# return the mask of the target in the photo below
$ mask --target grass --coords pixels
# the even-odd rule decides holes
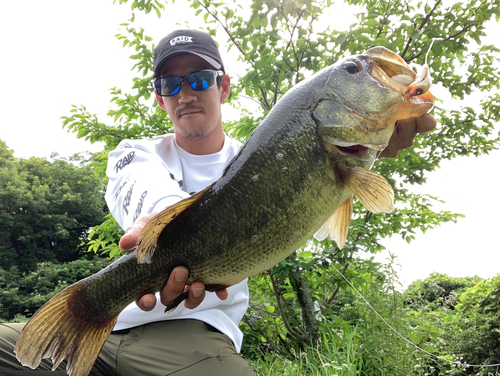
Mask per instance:
[[[263,354],[256,361],[249,361],[250,366],[261,376],[346,376],[365,375],[361,370],[362,362],[358,352],[358,347],[355,337],[355,330],[348,332],[334,332],[328,329],[322,336],[315,347],[306,347],[302,352],[293,351],[292,355],[288,357],[284,357],[269,353]]]

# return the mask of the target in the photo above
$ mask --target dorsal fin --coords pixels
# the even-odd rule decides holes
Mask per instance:
[[[185,210],[198,200],[209,188],[207,188],[165,209],[148,222],[144,227],[139,237],[138,244],[136,251],[136,255],[138,263],[150,263],[153,255],[155,251],[157,242],[160,235],[169,223],[176,218],[179,214]]]
[[[394,211],[394,192],[391,186],[384,177],[379,174],[364,168],[354,166],[356,167],[349,167],[349,171],[344,175],[344,182],[358,200],[370,211],[374,213],[390,213]]]
[[[317,240],[322,241],[329,235],[331,239],[335,240],[340,250],[344,247],[348,232],[353,211],[353,199],[352,194],[332,215],[318,231],[313,235]]]

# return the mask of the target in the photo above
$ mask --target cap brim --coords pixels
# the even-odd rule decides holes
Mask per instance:
[[[210,64],[215,69],[220,70],[224,70],[223,66],[218,62],[214,59],[206,55],[200,53],[188,51],[179,51],[178,53],[165,57],[158,65],[154,72],[153,78],[157,78],[160,77],[160,72],[165,63],[171,59],[177,56],[188,54],[191,54],[196,55],[202,58]]]

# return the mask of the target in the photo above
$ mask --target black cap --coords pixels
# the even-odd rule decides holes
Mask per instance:
[[[202,31],[186,29],[187,30],[177,30],[172,32],[162,39],[155,48],[154,53],[154,78],[159,77],[162,66],[170,59],[176,56],[184,54],[195,54],[205,60],[216,69],[224,71],[224,67],[222,61],[217,45],[211,36],[207,33]]]

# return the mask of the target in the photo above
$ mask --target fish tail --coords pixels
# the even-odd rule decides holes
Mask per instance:
[[[86,320],[84,314],[84,305],[81,300],[79,292],[82,286],[82,280],[70,286],[54,297],[38,310],[25,326],[21,333],[15,348],[16,357],[22,365],[35,369],[44,358],[52,358],[54,371],[64,359],[68,358],[66,370],[68,375],[75,376],[88,376],[100,351],[116,323],[117,316],[108,320]]]

